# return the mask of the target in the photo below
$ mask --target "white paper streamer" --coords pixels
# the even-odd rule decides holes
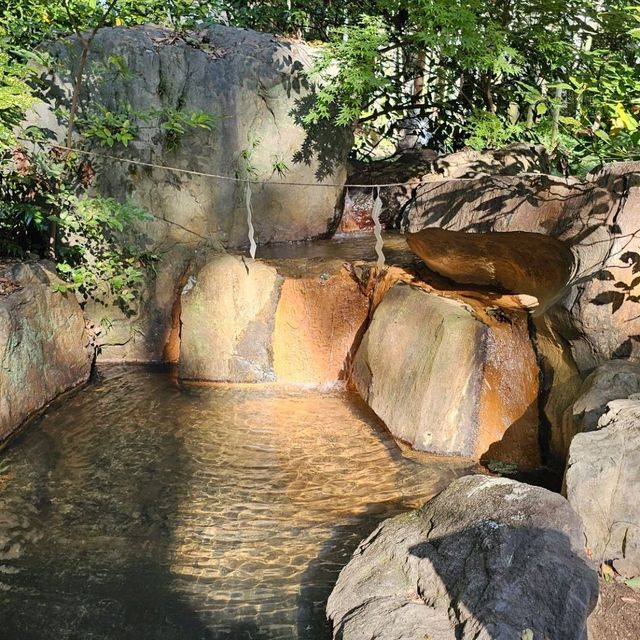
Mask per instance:
[[[384,242],[382,236],[382,229],[379,217],[382,210],[382,201],[380,197],[380,192],[379,187],[374,187],[374,202],[372,210],[372,217],[374,224],[374,233],[376,240],[375,248],[378,259],[377,260],[377,266],[380,271],[385,268],[385,257],[383,251]]]
[[[255,259],[257,245],[255,241],[254,232],[254,228],[252,222],[251,192],[250,185],[247,181],[245,192],[245,200],[247,212],[248,238],[250,243],[250,247],[249,252],[252,259]]]

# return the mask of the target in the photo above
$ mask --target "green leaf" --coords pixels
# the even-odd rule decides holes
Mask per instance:
[[[625,584],[629,587],[637,591],[640,591],[640,576],[625,580]]]

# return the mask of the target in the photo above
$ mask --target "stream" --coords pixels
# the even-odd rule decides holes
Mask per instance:
[[[371,532],[380,520],[418,506],[472,467],[468,461],[403,452],[367,407],[345,389],[322,392],[272,385],[179,385],[168,371],[146,367],[114,367],[102,369],[90,384],[57,400],[2,453],[8,468],[0,477],[0,637],[4,640],[124,639],[189,640],[228,638],[321,640],[332,637],[323,610],[336,578],[360,540]]]

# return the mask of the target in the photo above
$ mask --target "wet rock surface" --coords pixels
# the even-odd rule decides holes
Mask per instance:
[[[492,232],[472,234],[435,228],[407,234],[407,241],[412,251],[421,258],[430,269],[457,282],[484,286],[490,290],[529,295],[536,300],[530,300],[529,306],[537,314],[541,313],[563,296],[573,273],[574,261],[571,252],[567,246],[554,238],[526,232]]]
[[[596,430],[577,434],[571,442],[565,478],[565,495],[584,522],[586,543],[596,561],[611,563],[616,571],[626,577],[640,575],[640,502],[637,497],[640,487],[640,394],[634,394],[630,398],[610,401],[606,411],[599,419]]]
[[[564,468],[570,442],[569,438],[565,437],[565,416],[579,396],[583,381],[583,377],[579,370],[572,353],[571,345],[565,335],[572,333],[566,310],[556,306],[550,311],[542,315],[532,318],[532,337],[541,373],[539,405],[541,419],[547,427],[544,445],[551,463],[555,465],[561,473]]]
[[[327,606],[327,614],[333,625],[334,639],[362,640],[374,637],[383,640],[430,638],[434,640],[510,640],[526,636],[586,640],[586,619],[596,603],[598,591],[597,576],[584,554],[581,522],[563,497],[543,489],[525,485],[509,480],[475,476],[458,479],[421,509],[386,521],[359,546],[349,563],[342,571]]]
[[[83,312],[72,294],[62,294],[53,290],[53,286],[60,281],[55,274],[51,263],[16,263],[0,266],[0,280],[5,283],[0,300],[0,444],[31,414],[44,406],[61,393],[87,380],[90,374],[93,358],[93,348]]]
[[[279,382],[318,385],[330,384],[348,379],[352,360],[369,313],[369,299],[362,291],[358,283],[342,266],[338,271],[324,271],[319,275],[307,274],[303,277],[285,277],[276,311],[273,344],[275,376]]]
[[[352,381],[359,392],[396,437],[419,450],[491,459],[496,458],[531,467],[539,463],[537,398],[538,368],[528,335],[526,316],[520,312],[490,324],[483,323],[464,300],[447,299],[400,282],[391,287],[377,307],[354,360]]]
[[[246,261],[236,256],[222,255],[212,259],[186,283],[181,294],[181,319],[180,376],[186,379],[243,382],[263,382],[275,380],[273,356],[271,345],[275,314],[283,281],[274,269],[257,261]]]
[[[310,265],[303,259],[265,261],[224,254],[210,257],[203,267],[192,274],[183,289],[180,313],[180,376],[186,379],[239,382],[272,382],[318,386],[335,384],[348,378],[351,361],[369,312],[369,300],[358,283],[337,259]]]

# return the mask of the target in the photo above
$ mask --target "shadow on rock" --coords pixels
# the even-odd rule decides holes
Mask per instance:
[[[386,521],[358,548],[342,574],[328,601],[327,611],[334,624],[334,638],[342,640],[364,640],[371,637],[400,640],[428,637],[432,640],[512,640],[529,636],[561,640],[586,640],[586,619],[596,603],[598,591],[597,575],[584,554],[581,522],[561,495],[506,479],[468,476],[456,481],[421,509]]]

